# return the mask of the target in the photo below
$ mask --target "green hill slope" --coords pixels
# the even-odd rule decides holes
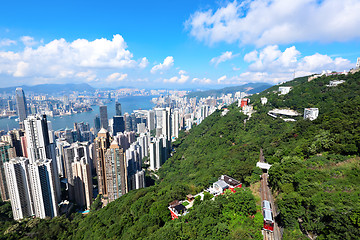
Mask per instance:
[[[284,239],[306,239],[305,235],[316,236],[320,239],[358,239],[360,235],[360,190],[358,184],[360,180],[360,167],[359,163],[360,141],[360,73],[340,77],[347,81],[336,87],[325,86],[336,77],[324,77],[308,82],[306,78],[299,78],[285,84],[294,87],[289,94],[280,96],[274,92],[278,85],[250,98],[257,112],[244,124],[245,117],[235,105],[229,107],[230,112],[223,118],[218,110],[187,134],[183,133],[174,145],[176,151],[158,172],[160,178],[154,186],[130,192],[103,209],[91,211],[86,217],[74,214],[68,219],[63,217],[46,220],[33,220],[15,225],[3,237],[11,239],[30,236],[47,239],[147,239],[262,239],[261,232],[262,216],[257,210],[255,198],[248,189],[233,195],[225,195],[213,201],[208,200],[197,204],[190,213],[178,220],[172,221],[167,206],[173,199],[184,199],[187,193],[197,193],[212,183],[222,174],[227,174],[242,181],[246,187],[259,181],[259,170],[255,167],[259,154],[259,149],[263,147],[266,160],[273,165],[270,171],[270,182],[279,206],[278,222],[285,228]],[[268,111],[274,108],[291,108],[302,113],[304,107],[318,107],[320,112],[319,117],[313,121],[301,119],[295,122],[285,122],[279,118],[275,119],[267,115]],[[264,107],[260,103],[260,98],[265,96],[270,100]]]

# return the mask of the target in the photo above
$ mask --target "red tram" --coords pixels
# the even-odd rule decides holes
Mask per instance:
[[[267,231],[273,232],[274,228],[274,220],[272,212],[271,205],[269,201],[264,200],[263,203],[263,210],[264,224],[263,229]]]

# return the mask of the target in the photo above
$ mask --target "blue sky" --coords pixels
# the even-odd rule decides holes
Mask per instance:
[[[324,71],[344,71],[354,67],[360,52],[360,31],[356,31],[360,25],[360,0],[295,0],[213,1],[194,0],[186,1],[59,1],[55,3],[50,1],[5,1],[0,9],[0,82],[3,87],[27,84],[79,82],[85,82],[97,87],[107,87],[130,86],[145,88],[216,88],[253,82],[268,82],[274,84],[279,82],[291,80],[295,70],[295,76],[301,76]]]

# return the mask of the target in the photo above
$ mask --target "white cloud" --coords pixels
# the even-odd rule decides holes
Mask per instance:
[[[356,31],[360,23],[360,0],[324,0],[320,1],[316,0],[255,0],[251,1],[231,2],[215,10],[197,11],[186,21],[185,26],[190,30],[190,34],[200,41],[203,41],[210,45],[216,43],[221,42],[247,44],[254,44],[258,46],[263,46],[271,44],[284,44],[288,43],[314,41],[323,42],[346,41],[360,38],[360,31]]]
[[[354,67],[354,64],[348,60],[340,57],[336,58],[331,58],[330,56],[317,53],[313,54],[313,55],[301,57],[301,53],[293,46],[281,51],[277,45],[270,45],[258,51],[254,51],[249,53],[244,56],[245,61],[250,62],[247,71],[242,73],[239,75],[222,82],[224,83],[235,84],[250,82],[267,82],[276,83],[290,80],[293,78],[295,70],[295,77],[306,76],[315,73],[320,73],[324,71],[341,71],[348,70]]]
[[[225,74],[224,76],[220,77],[217,81],[218,85],[219,84],[225,81],[227,77]]]
[[[8,46],[15,45],[17,42],[13,40],[9,39],[1,39],[0,42],[0,47],[4,46]]]
[[[149,62],[146,57],[143,57],[140,62],[139,65],[140,68],[144,68],[148,66]]]
[[[183,70],[180,70],[179,73],[180,76],[179,77],[177,76],[172,77],[168,79],[164,79],[163,82],[166,83],[175,83],[182,84],[188,81],[189,77],[190,76],[184,75],[187,73]]]
[[[262,72],[275,70],[275,69],[288,71],[289,68],[296,68],[297,59],[301,53],[293,46],[288,48],[282,53],[277,45],[272,45],[264,48],[260,52],[256,51],[256,50],[245,55],[244,58],[245,61],[251,63],[249,66],[249,70]]]
[[[154,66],[151,70],[151,74],[152,72],[153,74],[159,71],[160,71],[161,74],[163,71],[167,70],[173,66],[174,64],[174,60],[172,56],[169,56],[164,59],[164,62]]]
[[[72,42],[68,42],[64,39],[56,39],[46,44],[42,44],[34,48],[28,47],[34,40],[33,38],[26,36],[21,39],[26,46],[23,51],[16,52],[8,51],[0,51],[0,74],[8,75],[19,78],[23,78],[52,79],[53,82],[63,78],[84,78],[88,81],[96,81],[99,73],[104,70],[111,69],[127,69],[144,68],[148,65],[148,61],[145,57],[138,60],[133,60],[133,54],[127,48],[127,46],[122,36],[117,34],[110,40],[103,38],[90,41],[83,39],[78,39]]]
[[[177,76],[173,76],[175,77],[172,77],[168,79],[164,79],[164,82],[167,83],[176,83],[177,82],[179,78]]]
[[[178,83],[184,83],[188,81],[189,77],[190,76],[182,75],[181,75],[178,81]]]
[[[74,76],[87,80],[85,81],[91,82],[97,79],[95,78],[97,77],[95,73],[92,71],[89,70],[85,72],[79,72]]]
[[[179,73],[179,75],[183,75],[188,73],[187,72],[183,70],[180,70]]]
[[[193,78],[192,81],[192,83],[207,84],[211,84],[212,82],[212,80],[208,78],[201,78],[203,79],[197,78]]]
[[[125,73],[125,74],[120,73],[116,72],[117,73],[113,73],[109,75],[106,79],[107,82],[111,82],[122,81],[126,79],[128,75],[128,74]]]
[[[24,45],[30,47],[35,45],[39,43],[36,41],[35,40],[33,37],[29,36],[24,36],[20,38],[21,42],[23,42]]]
[[[220,56],[212,58],[210,61],[210,62],[216,66],[222,62],[224,62],[232,59],[237,56],[239,55],[237,54],[233,55],[231,51],[227,51],[223,53]]]

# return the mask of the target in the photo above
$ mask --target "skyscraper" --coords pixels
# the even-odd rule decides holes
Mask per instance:
[[[100,113],[100,127],[105,129],[108,130],[109,123],[108,122],[107,106],[103,105],[99,107]]]
[[[142,171],[137,171],[135,175],[135,189],[145,188],[146,187],[145,184],[145,170],[140,170]]]
[[[5,201],[10,200],[10,196],[9,196],[7,184],[6,179],[4,166],[6,162],[9,162],[10,158],[9,159],[9,154],[10,144],[6,142],[0,142],[0,192],[2,200]]]
[[[132,131],[133,127],[132,126],[132,117],[127,113],[124,114],[125,122],[125,130],[128,132]]]
[[[117,102],[115,104],[115,110],[116,116],[122,116],[122,112],[121,103]]]
[[[148,127],[149,131],[153,131],[151,130],[155,129],[155,112],[153,110],[149,110],[147,115],[147,119]]]
[[[165,160],[164,161],[163,146],[164,142],[162,141],[165,139],[161,138],[154,138],[150,144],[149,146],[150,150],[150,168],[151,170],[155,170],[159,169]]]
[[[172,124],[171,117],[171,109],[168,107],[162,111],[162,134],[167,137],[166,138],[169,142],[171,139],[171,122]]]
[[[105,160],[105,156],[106,152],[110,145],[110,137],[108,132],[106,129],[102,128],[98,133],[98,135],[94,142],[96,157],[96,167],[98,179],[98,186],[99,194],[100,194],[106,197],[108,192],[106,186],[106,177]]]
[[[94,127],[95,133],[93,134],[97,134],[101,127],[100,121],[100,117],[97,115],[96,114],[94,121]]]
[[[75,161],[79,161],[84,158],[85,164],[90,163],[89,150],[88,143],[81,143],[77,142],[70,145],[66,146],[63,148],[64,154],[64,162],[65,176],[67,179],[68,187],[69,199],[73,201],[75,200],[76,191],[75,186],[74,179],[75,177],[73,171],[73,165],[72,165]]]
[[[89,209],[92,202],[92,196],[93,194],[91,173],[90,164],[86,163],[85,157],[84,157],[80,159],[82,160],[76,160],[76,161],[72,163],[73,181],[74,183],[75,201],[79,206],[83,206]]]
[[[39,218],[52,217],[58,216],[58,200],[56,192],[55,179],[57,176],[54,171],[53,162],[51,159],[40,160],[30,163],[29,159],[22,157],[17,157],[12,159],[4,165],[9,194],[10,196],[14,219],[17,220],[34,215]]]
[[[51,218],[59,215],[58,208],[58,204],[57,206],[59,200],[57,196],[56,178],[58,178],[54,168],[53,160],[49,159],[41,159],[29,164],[29,171],[31,191],[32,198],[34,206],[34,210],[35,216],[40,218],[51,217]]]
[[[119,146],[115,139],[110,146],[106,153],[106,160],[105,164],[106,172],[106,183],[108,192],[107,196],[109,202],[113,201],[129,191],[128,186],[127,180],[128,176],[127,170],[127,166],[123,150]]]
[[[52,141],[54,140],[49,136],[48,123],[45,115],[38,115],[36,116],[30,116],[24,120],[24,124],[25,128],[27,145],[27,152],[29,157],[30,165],[38,160],[50,159],[53,161],[53,165],[55,177],[54,179],[55,183],[55,189],[57,197],[60,201],[61,195],[60,182],[59,180],[56,159],[55,145]]]
[[[28,217],[34,214],[34,211],[32,203],[32,197],[29,171],[29,160],[25,158],[21,157],[17,157],[4,164],[4,168],[7,182],[13,215],[15,220],[19,220],[23,218]]]
[[[19,122],[21,123],[26,119],[27,115],[27,107],[26,100],[24,92],[22,88],[16,88],[15,95],[16,93],[17,114],[18,113],[19,118]]]
[[[156,125],[155,127],[158,128],[162,128],[163,122],[162,117],[163,119],[163,111],[166,109],[162,108],[155,108],[154,111],[155,111]]]
[[[125,124],[124,117],[122,116],[114,116],[113,119],[113,133],[114,137],[117,133],[121,132],[124,132],[125,130]]]
[[[49,133],[48,128],[47,122],[46,115],[39,115],[35,116],[29,116],[24,122],[26,135],[27,145],[27,150],[29,157],[31,163],[39,159],[54,159],[55,153],[55,149],[54,145],[50,143]]]
[[[176,138],[178,138],[179,128],[179,111],[177,110],[175,110],[172,115],[172,119],[171,117],[172,123],[172,137],[171,135],[172,141],[175,141]]]

